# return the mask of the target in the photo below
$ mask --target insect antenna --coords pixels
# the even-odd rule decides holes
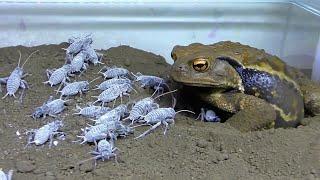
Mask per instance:
[[[136,91],[132,86],[130,88],[136,93],[138,93],[137,89]]]
[[[172,104],[172,108],[175,108],[177,101],[178,100],[174,97],[171,97],[173,98],[172,101],[173,101]]]
[[[18,52],[19,54],[18,67],[20,66],[21,58],[21,53],[19,49]]]
[[[35,50],[37,51],[32,52],[25,61],[22,65],[21,68],[23,68],[26,63],[34,53],[38,52],[40,50]]]
[[[179,90],[176,89],[171,91],[170,91],[162,94],[155,97],[154,99],[156,99],[160,97],[168,94],[173,93]],[[152,97],[154,94],[151,96]],[[156,92],[156,91],[155,90],[155,92]]]
[[[75,143],[78,142],[82,142],[79,144],[83,144],[88,141],[86,140],[85,136],[76,136],[79,138],[83,138],[83,140],[81,139],[73,141],[71,141]]]
[[[110,67],[105,66],[103,67],[99,70],[97,74],[101,73],[101,72],[108,69]],[[102,74],[103,74],[104,73],[102,73]]]
[[[155,94],[155,92],[157,92],[159,89],[160,85],[165,85],[168,90],[168,92],[166,93],[164,93],[160,95],[153,99],[155,99],[161,97],[163,95],[170,93],[176,92],[177,90],[178,89],[171,91],[169,86],[168,84],[164,82],[165,83],[159,83],[156,89],[152,96],[151,97]],[[171,94],[172,100],[172,107],[174,108],[176,104],[176,98],[172,95],[174,94]]]
[[[136,75],[132,72],[130,73],[137,79],[138,76]]]
[[[101,78],[100,76],[90,81],[89,84]]]
[[[157,92],[157,90],[155,90],[151,96],[151,99]],[[155,97],[154,99],[156,99]],[[160,85],[160,84],[159,83],[159,85]]]
[[[80,165],[84,163],[85,162],[92,160],[96,160],[102,157],[102,155],[98,155],[93,157],[92,157],[79,162],[77,163]]]
[[[171,94],[172,98],[172,107],[174,108],[176,105],[176,98],[172,95],[174,94]],[[170,90],[170,88],[168,84],[167,83],[163,83],[168,89],[169,92]]]
[[[188,110],[180,110],[175,113],[177,114],[181,112],[188,112],[194,114],[195,114],[195,112]]]
[[[130,128],[134,128],[144,126],[152,126],[149,124],[142,124],[134,126],[129,126]]]

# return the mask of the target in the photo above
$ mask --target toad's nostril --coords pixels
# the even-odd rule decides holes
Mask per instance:
[[[186,70],[186,67],[183,65],[174,65],[173,67],[174,71],[178,72],[182,72]]]

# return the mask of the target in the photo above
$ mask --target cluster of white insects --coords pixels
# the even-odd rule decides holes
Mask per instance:
[[[108,159],[114,157],[116,161],[118,147],[115,147],[115,142],[118,137],[126,137],[132,133],[136,127],[147,125],[152,127],[134,139],[138,139],[144,137],[161,125],[165,126],[164,134],[166,134],[170,124],[174,124],[174,119],[177,113],[182,112],[193,112],[186,110],[174,111],[175,99],[169,87],[164,79],[156,76],[146,75],[139,73],[134,74],[126,69],[119,67],[108,67],[104,66],[99,72],[104,78],[104,82],[96,86],[95,91],[103,91],[97,96],[92,96],[97,99],[87,107],[82,107],[76,105],[76,112],[72,115],[79,115],[89,118],[95,124],[82,128],[82,135],[78,136],[80,144],[89,143],[94,143],[96,147],[91,153],[95,157],[79,162],[79,165],[89,160]],[[42,117],[43,120],[47,115],[57,119],[37,129],[27,130],[26,135],[28,136],[26,147],[32,144],[38,145],[42,145],[49,141],[49,147],[53,146],[53,137],[57,135],[62,140],[66,134],[60,131],[64,123],[58,117],[66,108],[65,104],[68,97],[84,93],[89,91],[89,84],[99,78],[99,77],[90,82],[86,81],[76,81],[71,83],[70,77],[74,76],[78,73],[82,74],[86,70],[89,63],[95,64],[102,64],[102,54],[96,53],[91,45],[93,41],[90,35],[82,38],[73,38],[69,39],[70,46],[66,49],[66,62],[62,67],[51,70],[47,69],[46,73],[49,80],[44,82],[52,87],[61,84],[55,92],[60,93],[60,97],[55,100],[52,96],[44,103],[40,106],[35,108],[31,116],[34,120]],[[7,88],[7,92],[3,99],[7,96],[14,96],[19,88],[26,89],[28,86],[26,81],[21,79],[28,74],[24,74],[23,67],[35,51],[26,60],[20,68],[21,53],[19,52],[20,56],[18,65],[8,78],[0,78],[0,84],[6,84]],[[132,91],[137,92],[134,87],[135,83],[139,83],[139,88],[152,88],[154,92],[151,97],[144,98],[127,104],[122,104],[122,96],[129,96]],[[171,94],[173,103],[172,107],[160,107],[156,100],[165,94]],[[203,120],[218,121],[217,116],[214,117],[203,109],[199,117]],[[114,108],[117,98],[120,98],[121,104]],[[113,102],[112,108],[104,106],[109,102]],[[11,170],[6,176],[9,180],[12,175]],[[5,175],[1,170],[0,177]],[[131,110],[127,107],[131,103]],[[136,122],[141,124],[133,126]],[[100,102],[100,106],[95,105]]]

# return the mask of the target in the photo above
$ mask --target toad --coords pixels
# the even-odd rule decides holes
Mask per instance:
[[[206,102],[222,110],[235,114],[225,122],[243,132],[273,127],[297,127],[304,116],[305,107],[307,112],[313,115],[320,114],[320,87],[305,76],[298,70],[288,65],[277,56],[271,55],[262,50],[238,43],[227,41],[223,41],[210,45],[205,45],[198,43],[194,43],[187,46],[175,46],[172,51],[171,55],[174,61],[170,74],[173,80],[187,86],[196,87],[195,95],[201,100]]]

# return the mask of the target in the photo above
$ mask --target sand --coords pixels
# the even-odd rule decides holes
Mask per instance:
[[[197,121],[193,115],[180,113],[176,117],[175,122],[166,135],[163,135],[163,128],[159,128],[153,133],[142,139],[133,139],[149,127],[142,127],[136,128],[134,134],[116,141],[116,145],[120,150],[117,163],[113,160],[99,161],[95,168],[91,161],[78,166],[79,161],[92,157],[88,152],[94,149],[94,144],[82,144],[71,142],[77,140],[76,136],[81,134],[81,128],[92,122],[86,118],[73,115],[76,103],[83,107],[86,103],[96,100],[90,96],[99,94],[99,91],[90,91],[81,97],[77,96],[70,98],[67,108],[60,116],[66,125],[60,130],[66,133],[66,140],[58,140],[58,145],[49,148],[47,143],[41,147],[33,145],[25,148],[27,137],[23,134],[26,130],[38,128],[54,119],[50,118],[34,120],[29,116],[35,107],[42,105],[50,95],[57,96],[54,91],[58,87],[51,87],[42,83],[47,80],[45,70],[59,67],[64,64],[65,51],[61,47],[67,47],[66,42],[59,45],[45,45],[29,48],[21,46],[0,48],[0,77],[5,77],[16,67],[19,56],[17,50],[22,51],[22,61],[33,51],[39,50],[25,66],[25,71],[33,74],[24,78],[31,86],[26,92],[22,104],[16,99],[9,97],[0,100],[0,167],[6,172],[10,169],[14,170],[14,180],[31,179],[163,179],[302,179],[320,179],[320,117],[312,117],[304,119],[303,124],[297,128],[281,129],[272,129],[247,133],[242,133],[224,123],[214,123]],[[168,72],[170,67],[161,56],[126,46],[121,46],[99,51],[104,54],[104,63],[109,66],[122,66],[135,73],[140,72],[144,74],[156,75],[168,79]],[[83,76],[72,78],[78,80],[92,80],[100,75],[96,74],[103,66],[90,66]],[[147,89],[141,89],[136,86],[139,93],[131,93],[131,101],[152,95],[152,91]],[[161,98],[161,106],[171,106],[171,100],[169,96]],[[178,100],[177,108],[187,108],[193,105]],[[91,88],[103,81],[100,79],[90,84]],[[172,81],[168,82],[173,87],[177,87]],[[6,91],[3,85],[1,97]],[[20,89],[16,95],[20,95]],[[123,98],[127,102],[129,98]]]

